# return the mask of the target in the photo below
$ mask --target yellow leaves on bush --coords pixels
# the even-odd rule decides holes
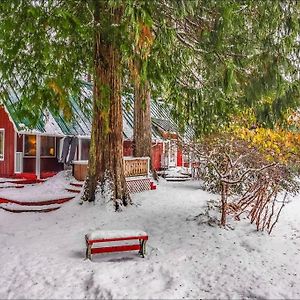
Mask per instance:
[[[231,116],[231,123],[230,128],[235,128],[246,127],[250,124],[255,124],[256,122],[256,118],[253,109],[249,108],[243,110],[238,113]]]
[[[300,157],[300,133],[291,132],[280,129],[275,130],[263,128],[258,128],[254,130],[249,129],[244,127],[237,127],[231,128],[232,132],[236,137],[246,141],[252,146],[262,153],[268,161],[275,161],[279,162],[283,164],[288,164],[294,161],[299,161]]]

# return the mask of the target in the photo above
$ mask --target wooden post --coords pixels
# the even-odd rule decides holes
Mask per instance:
[[[41,171],[41,165],[40,167],[41,161],[41,137],[40,135],[36,135],[36,173],[37,179],[40,179]]]
[[[150,177],[150,157],[148,157],[147,160],[147,177]]]
[[[87,235],[85,235],[86,247],[86,259],[92,260],[91,259],[91,245],[89,244]]]
[[[78,140],[78,160],[81,161],[82,159],[82,140],[80,137]]]

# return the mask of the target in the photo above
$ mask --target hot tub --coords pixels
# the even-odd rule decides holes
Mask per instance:
[[[76,160],[78,161],[73,161],[73,176],[74,176],[76,180],[80,181],[84,181],[87,175],[87,172],[88,160]]]

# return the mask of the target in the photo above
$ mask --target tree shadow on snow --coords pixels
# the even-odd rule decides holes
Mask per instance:
[[[95,263],[104,262],[121,262],[138,260],[143,259],[137,253],[133,252],[117,252],[119,253],[99,254],[92,255],[92,262],[97,262]],[[78,259],[85,259],[85,251],[72,250],[74,251],[70,251],[70,257]]]
[[[84,259],[85,257],[85,250],[83,251],[74,250],[70,251],[70,257],[80,259]]]
[[[139,261],[143,259],[137,253],[133,252],[118,252],[116,253],[98,254],[92,255],[92,262],[97,263],[113,263],[133,261]]]

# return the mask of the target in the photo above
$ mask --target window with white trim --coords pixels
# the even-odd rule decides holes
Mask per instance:
[[[41,136],[41,157],[55,157],[56,153],[55,148],[56,150],[56,142],[55,137],[45,136]]]
[[[4,145],[5,131],[4,129],[0,129],[0,160],[4,160]]]
[[[41,157],[55,157],[56,153],[55,149],[56,147],[56,142],[55,137],[45,136],[41,136],[41,140],[40,153]],[[34,135],[25,135],[24,142],[24,156],[27,157],[35,157],[36,155],[36,136]]]

